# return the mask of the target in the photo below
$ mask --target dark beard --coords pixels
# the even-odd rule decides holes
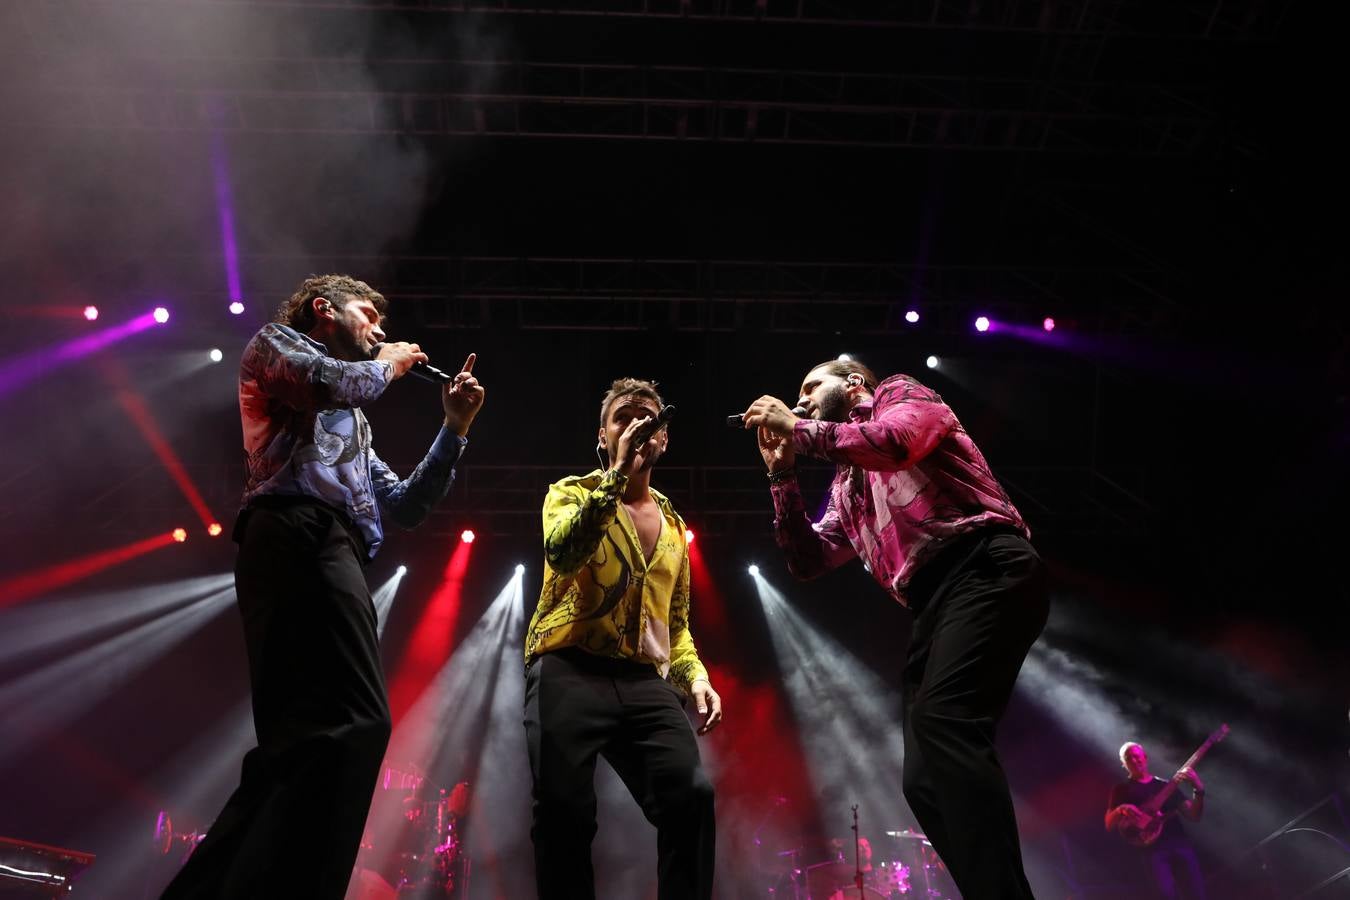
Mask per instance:
[[[374,358],[370,350],[348,332],[343,329],[339,329],[328,336],[328,340],[324,342],[330,356],[341,361],[352,362],[365,361]]]
[[[837,422],[846,422],[851,408],[847,390],[844,386],[840,386],[823,396],[816,406],[817,418],[822,421]]]
[[[658,448],[650,457],[645,458],[639,471],[646,472],[652,471],[656,462],[664,453],[663,449]]]

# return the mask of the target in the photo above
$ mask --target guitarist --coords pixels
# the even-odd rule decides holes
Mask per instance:
[[[1197,773],[1189,767],[1184,767],[1176,774],[1190,783],[1193,789],[1191,799],[1187,801],[1179,791],[1173,791],[1157,814],[1166,816],[1160,834],[1146,849],[1153,882],[1160,897],[1170,900],[1187,896],[1197,900],[1205,900],[1205,890],[1197,857],[1178,819],[1180,815],[1197,822],[1203,814],[1204,786]],[[1139,743],[1127,742],[1120,748],[1119,757],[1129,776],[1110,791],[1104,825],[1109,832],[1130,825],[1141,829],[1147,827],[1153,818],[1144,808],[1150,800],[1167,787],[1170,782],[1149,774],[1147,753]],[[1180,891],[1173,869],[1174,862],[1180,862],[1189,889],[1184,893]]]

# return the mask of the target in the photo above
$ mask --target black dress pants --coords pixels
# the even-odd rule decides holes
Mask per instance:
[[[364,550],[337,513],[321,504],[300,501],[251,509],[235,534],[241,545],[235,569],[237,597],[248,651],[257,746],[244,757],[241,782],[204,838],[162,897],[166,900],[217,898],[224,900],[294,897],[341,900],[347,888],[391,726],[378,648],[375,611],[362,569]]]
[[[1188,842],[1183,839],[1171,841],[1155,848],[1147,855],[1153,887],[1159,900],[1180,900],[1184,898],[1191,900],[1206,900],[1205,886],[1198,859],[1194,849]],[[1186,890],[1182,889],[1175,873],[1178,866],[1185,874]]]
[[[533,783],[532,833],[539,900],[593,900],[595,892],[590,846],[597,829],[594,775],[597,754],[608,760],[658,832],[658,895],[661,900],[708,900],[712,894],[715,841],[713,788],[702,766],[696,738],[682,707],[683,693],[662,679],[652,666],[598,657],[572,647],[541,655],[526,669],[525,724]]]
[[[1009,700],[1021,665],[1048,618],[1048,592],[1045,565],[1021,534],[997,529],[961,538],[921,570],[911,586],[911,602],[917,614],[905,669],[903,726],[905,742],[904,795],[924,831],[966,900],[1022,900],[1033,896],[1024,872],[1016,821],[1009,788],[995,748],[995,730]]]

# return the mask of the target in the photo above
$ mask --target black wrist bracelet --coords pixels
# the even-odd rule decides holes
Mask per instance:
[[[771,484],[775,484],[795,475],[795,467],[773,472],[769,472],[767,478]]]

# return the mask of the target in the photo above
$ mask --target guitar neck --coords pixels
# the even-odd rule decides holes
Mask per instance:
[[[1191,756],[1181,768],[1194,768],[1219,739],[1217,734],[1209,737]]]
[[[1177,788],[1178,783],[1175,779],[1167,782],[1164,787],[1155,794],[1144,807],[1150,812],[1157,813],[1167,801]]]
[[[1188,759],[1181,768],[1186,769],[1195,767],[1212,747],[1227,734],[1227,725],[1210,735]],[[1152,798],[1147,805],[1154,813],[1161,808],[1176,790],[1182,779],[1179,773],[1174,775],[1168,781],[1165,787]]]

